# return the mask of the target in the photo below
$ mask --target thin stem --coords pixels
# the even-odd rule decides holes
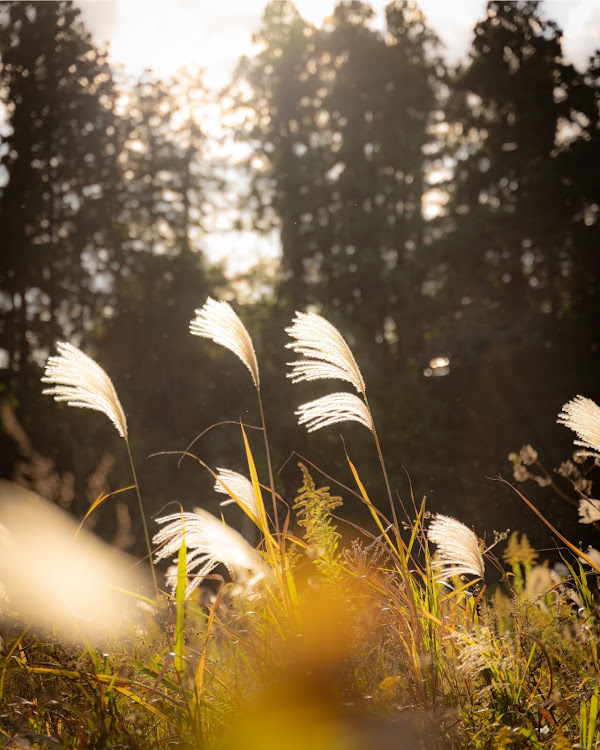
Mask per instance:
[[[260,414],[262,425],[267,461],[270,486],[272,496],[274,519],[277,538],[279,538],[279,525],[276,501],[276,494],[274,486],[274,480],[273,476],[269,445],[261,397],[260,388],[256,387]]]
[[[368,410],[371,415],[372,430],[379,458],[382,471],[384,478],[388,496],[395,530],[399,541],[401,541],[399,527],[388,476],[380,444],[372,415],[366,394],[363,390],[362,395]]]
[[[130,447],[129,440],[125,438],[126,445],[135,486],[144,533],[152,576],[154,586],[157,600],[158,600],[159,591],[158,586],[155,569],[153,561],[152,551],[148,529],[147,525],[136,472]]]

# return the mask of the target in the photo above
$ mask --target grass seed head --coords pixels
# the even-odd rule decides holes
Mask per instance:
[[[446,581],[455,576],[466,574],[484,577],[484,563],[477,537],[473,531],[454,518],[438,514],[429,526],[427,534],[429,540],[437,545],[438,560],[432,564],[437,569],[436,580]]]
[[[574,440],[574,444],[589,449],[580,453],[584,455],[600,456],[600,407],[591,399],[578,395],[577,397],[566,403],[558,417],[557,422],[566,426],[575,432],[580,440]]]
[[[71,344],[60,341],[57,345],[59,355],[48,358],[42,382],[53,385],[42,392],[54,397],[56,401],[66,401],[68,405],[96,410],[105,414],[115,426],[121,437],[127,439],[127,424],[125,415],[112,382],[104,370],[93,360]]]
[[[238,316],[228,303],[217,301],[209,297],[203,306],[195,311],[196,318],[190,322],[190,332],[194,335],[208,338],[233,352],[245,365],[251,373],[255,385],[258,389],[260,382],[258,365],[256,356],[251,338],[247,330]]]
[[[186,590],[186,597],[220,564],[224,564],[231,574],[251,573],[257,580],[265,576],[268,569],[259,554],[239,533],[205,510],[196,507],[192,513],[188,512],[171,514],[157,519],[157,523],[165,525],[154,535],[153,544],[159,548],[155,554],[155,562],[173,556],[175,562],[185,534],[187,575],[191,581]],[[177,573],[168,577],[167,582],[174,593],[177,583]]]
[[[285,346],[306,359],[290,363],[292,370],[288,375],[293,383],[331,378],[344,380],[350,383],[361,393],[365,393],[365,385],[361,372],[347,343],[339,331],[329,322],[317,314],[296,312],[292,327],[286,327],[286,331],[294,341]]]
[[[350,393],[337,392],[306,403],[301,405],[295,413],[299,417],[298,424],[305,424],[309,432],[340,422],[355,421],[365,426],[373,432],[373,423],[371,415],[365,403],[358,397]]]
[[[217,471],[217,480],[214,487],[215,491],[231,496],[230,498],[221,502],[221,507],[236,502],[235,497],[259,519],[259,512],[252,484],[248,478],[237,472],[227,469],[219,468]]]

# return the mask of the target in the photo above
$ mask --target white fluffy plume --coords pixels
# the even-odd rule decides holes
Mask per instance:
[[[438,514],[429,526],[427,534],[429,540],[437,545],[438,560],[432,564],[437,569],[436,580],[445,581],[455,576],[466,574],[483,577],[484,573],[484,563],[477,537],[473,531],[454,518]]]
[[[239,533],[205,510],[196,507],[193,513],[188,512],[171,514],[157,519],[157,523],[165,525],[154,535],[153,542],[159,548],[155,554],[155,562],[173,556],[176,564],[177,554],[182,543],[184,531],[187,551],[186,565],[188,578],[192,579],[186,590],[186,598],[210,572],[222,562],[232,574],[249,572],[256,578],[264,577],[268,569],[258,553]],[[177,574],[168,578],[168,583],[174,592],[177,582]]]
[[[579,395],[567,403],[558,417],[557,422],[566,426],[575,432],[579,439],[574,444],[589,449],[581,452],[585,455],[600,456],[600,407],[591,399]]]
[[[190,332],[195,335],[210,339],[233,352],[246,366],[250,372],[257,389],[260,383],[258,365],[252,341],[247,330],[238,316],[228,303],[208,298],[203,307],[195,311],[196,318],[190,322]]]
[[[248,478],[237,472],[227,469],[219,468],[217,471],[217,480],[214,487],[215,491],[224,494],[229,495],[230,499],[221,502],[221,507],[238,501],[252,513],[257,520],[259,517],[259,512],[252,484]]]
[[[125,415],[111,380],[104,370],[93,360],[71,344],[60,341],[57,345],[59,355],[48,358],[42,381],[54,387],[43,390],[44,394],[52,395],[56,401],[65,401],[72,406],[87,408],[102,412],[112,421],[121,437],[127,438],[127,424]]]
[[[334,378],[344,380],[350,383],[361,393],[365,393],[365,385],[361,372],[347,343],[338,330],[324,318],[314,313],[305,313],[297,312],[292,325],[285,331],[295,340],[285,346],[306,359],[290,363],[292,370],[288,375],[294,383],[313,380]]]
[[[306,403],[301,405],[295,413],[299,417],[298,424],[305,424],[309,432],[340,422],[351,421],[359,422],[373,432],[373,424],[370,412],[362,400],[351,393],[337,392]]]

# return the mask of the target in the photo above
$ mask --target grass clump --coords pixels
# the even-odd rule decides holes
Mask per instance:
[[[515,530],[501,555],[507,567],[495,589],[485,587],[485,560],[500,564],[472,530],[447,515],[432,518],[411,494],[411,508],[400,525],[361,371],[343,336],[319,315],[299,313],[288,331],[297,360],[289,373],[294,382],[331,378],[345,381],[359,393],[338,392],[304,404],[295,412],[310,431],[347,421],[359,422],[372,433],[390,505],[390,519],[373,503],[353,461],[347,460],[357,488],[351,491],[366,507],[372,520],[369,528],[354,528],[354,538],[343,548],[337,514],[343,502],[301,462],[298,494],[290,507],[276,491],[262,405],[258,364],[250,336],[230,305],[209,300],[192,321],[191,332],[226,347],[246,365],[257,393],[258,411],[267,455],[268,479],[261,482],[243,424],[240,428],[248,473],[208,467],[198,455],[185,452],[215,479],[215,489],[252,521],[260,540],[255,548],[221,519],[202,509],[177,511],[159,519],[151,559],[154,590],[127,592],[139,602],[138,614],[119,637],[107,634],[102,643],[86,637],[84,615],[74,623],[79,636],[67,641],[62,631],[22,619],[7,593],[3,602],[0,735],[5,747],[180,748],[357,750],[361,748],[595,748],[600,742],[598,723],[598,559],[591,549],[584,553],[554,530],[567,547],[562,565],[551,567]],[[46,382],[56,383],[52,395],[107,413],[127,440],[125,416],[107,375],[96,364],[86,382],[46,373]],[[595,462],[600,445],[596,408],[579,396],[560,416]],[[557,486],[529,445],[511,458],[517,481],[531,479],[554,490]],[[585,518],[594,516],[590,471],[563,469],[578,485],[577,505],[586,500]],[[171,562],[164,591],[159,591],[156,563]],[[10,548],[12,530],[1,528],[0,545]],[[519,492],[549,526],[550,522]]]

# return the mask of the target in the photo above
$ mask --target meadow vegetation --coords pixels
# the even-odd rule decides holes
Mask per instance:
[[[351,420],[371,431],[382,467],[381,487],[364,487],[360,477],[360,459],[348,444],[346,457],[356,486],[339,485],[322,467],[300,461],[296,498],[280,497],[269,457],[267,477],[259,477],[247,434],[251,424],[233,425],[248,466],[246,475],[208,465],[190,449],[182,457],[212,475],[236,526],[235,511],[257,531],[256,547],[223,520],[203,510],[178,509],[147,523],[139,494],[154,584],[136,595],[141,604],[127,631],[94,642],[85,637],[69,640],[59,630],[24,621],[8,595],[3,599],[0,733],[5,747],[184,748],[352,750],[362,748],[592,748],[600,746],[598,722],[598,594],[599,552],[579,550],[515,487],[522,498],[558,536],[562,562],[553,566],[541,558],[518,527],[487,544],[457,519],[427,513],[425,497],[398,498],[388,477],[361,370],[344,338],[327,320],[313,313],[298,313],[288,331],[295,359],[289,374],[293,382],[336,379],[354,390],[328,393],[297,408],[298,421],[312,431]],[[56,400],[101,411],[110,418],[129,449],[126,418],[109,376],[82,352],[63,343],[49,361],[44,380]],[[600,445],[600,407],[579,396],[566,405],[558,420],[576,432],[580,451],[559,470],[571,480],[582,523],[600,520],[600,503],[589,496]],[[209,299],[192,320],[191,333],[229,348],[248,368],[257,396],[257,417],[268,458],[269,439],[263,411],[258,361],[248,332],[229,304]],[[557,488],[530,445],[510,456],[516,482],[536,481],[551,490]],[[372,521],[362,529],[343,521],[342,495],[364,504]],[[10,544],[10,528],[0,538],[1,545]],[[113,498],[103,495],[88,512]],[[163,578],[162,560],[172,565]],[[138,483],[132,460],[133,490]]]

